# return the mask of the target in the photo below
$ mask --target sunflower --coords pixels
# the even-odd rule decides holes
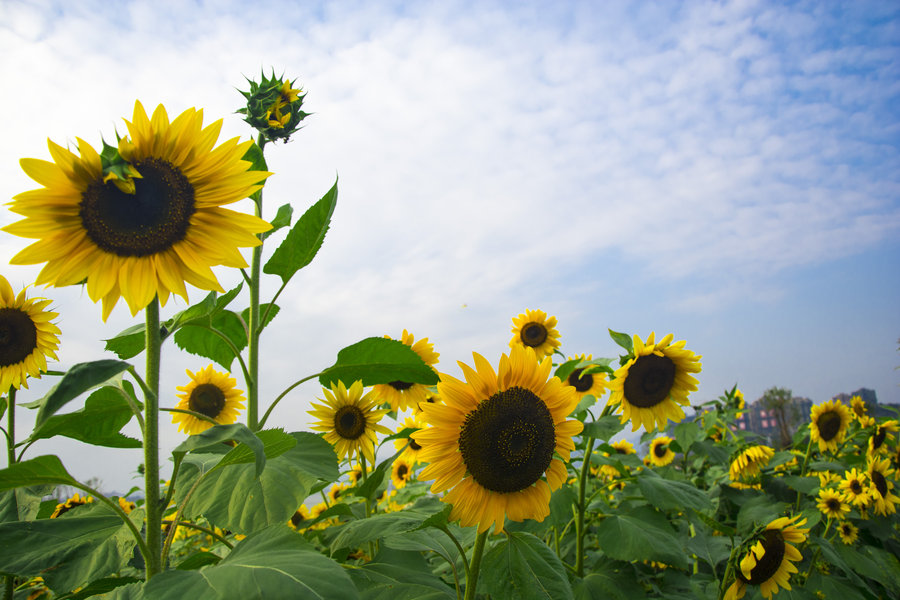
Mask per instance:
[[[391,473],[391,479],[396,489],[403,488],[413,475],[412,468],[412,464],[401,457],[394,460]]]
[[[729,470],[729,476],[732,481],[748,481],[753,479],[760,475],[761,469],[766,466],[774,454],[774,449],[761,445],[749,447],[743,451],[731,462]]]
[[[869,491],[875,514],[885,516],[894,514],[896,510],[895,504],[900,503],[900,498],[893,493],[894,484],[892,480],[894,469],[890,467],[889,458],[882,458],[870,461],[867,474],[871,483]]]
[[[736,388],[733,397],[738,411],[735,415],[735,418],[739,419],[743,416],[743,412],[745,408],[745,400],[743,392]]]
[[[81,496],[76,492],[72,497],[68,498],[64,503],[59,503],[50,517],[52,519],[58,518],[70,510],[78,506],[81,506],[90,503],[94,500],[92,496]]]
[[[652,465],[661,467],[669,464],[674,460],[675,454],[669,446],[673,439],[667,436],[661,436],[654,439],[650,444],[648,454],[649,460]]]
[[[422,447],[417,441],[412,438],[411,435],[398,439],[394,441],[395,449],[399,450],[404,449],[399,458],[402,458],[413,465],[419,461],[419,454]],[[411,417],[407,417],[403,423],[398,427],[397,432],[401,432],[406,429],[412,428],[419,429],[422,425]]]
[[[770,522],[741,561],[736,573],[736,578],[725,594],[725,600],[738,600],[744,596],[747,585],[759,586],[761,595],[768,600],[781,587],[790,591],[789,575],[798,571],[793,562],[802,560],[802,555],[793,544],[799,544],[805,541],[809,530],[797,527],[806,523],[806,519],[795,523],[800,515],[791,518],[782,517]]]
[[[858,534],[858,528],[852,523],[848,521],[842,521],[838,528],[838,532],[843,543],[847,545],[852,545],[857,540]]]
[[[427,387],[422,384],[399,381],[393,381],[387,384],[378,384],[373,387],[373,391],[381,402],[390,402],[392,411],[404,410],[418,406],[422,402],[426,401],[430,393]],[[430,366],[438,363],[439,353],[434,352],[434,345],[428,342],[428,338],[422,338],[418,342],[414,342],[414,336],[404,329],[400,341],[413,349],[426,364]]]
[[[356,466],[351,468],[351,469],[348,473],[349,480],[350,482],[350,486],[357,486],[362,479],[362,467],[359,465]]]
[[[867,482],[867,475],[865,471],[859,472],[856,468],[846,471],[843,479],[838,486],[844,493],[846,500],[854,506],[863,508],[868,505],[870,500],[869,490],[869,486]]]
[[[40,378],[40,373],[47,370],[46,357],[58,360],[55,352],[58,348],[60,329],[51,322],[59,313],[44,310],[53,301],[43,298],[27,298],[25,288],[16,295],[6,278],[0,275],[0,394],[5,394],[11,386],[16,388],[27,387],[27,376]]]
[[[328,500],[332,503],[338,502],[343,492],[349,487],[345,484],[339,482],[333,484],[329,489],[327,495]]]
[[[128,500],[122,497],[118,497],[117,501],[120,507],[127,514],[131,513],[136,507],[136,503]]]
[[[430,490],[435,493],[450,490],[441,500],[453,505],[449,520],[460,520],[463,527],[477,524],[479,533],[493,526],[496,533],[503,530],[505,517],[520,522],[527,518],[542,521],[549,514],[550,494],[567,480],[565,464],[575,447],[572,438],[583,430],[583,423],[565,418],[577,407],[576,391],[551,375],[552,361],[549,356],[538,362],[533,348],[514,345],[509,354],[500,356],[498,373],[483,356],[473,352],[475,369],[460,362],[465,381],[443,374],[437,390],[445,403],[422,405],[424,419],[429,426],[413,434],[413,438],[422,445],[420,460],[431,463],[418,475],[421,480],[436,480]]]
[[[820,489],[818,496],[817,508],[827,517],[843,520],[850,511],[850,507],[842,493],[827,489]]]
[[[288,521],[288,525],[293,529],[297,529],[299,525],[305,521],[310,519],[310,512],[306,505],[302,504],[295,512]]]
[[[189,370],[185,370],[191,381],[186,385],[175,388],[183,393],[177,395],[180,399],[175,408],[196,412],[211,418],[220,424],[231,424],[236,422],[239,410],[244,408],[244,400],[243,392],[236,388],[236,380],[227,373],[215,371],[212,364],[194,374]],[[191,435],[203,432],[214,425],[210,422],[188,414],[175,412],[172,417],[172,422],[178,425],[179,430]]]
[[[875,420],[867,414],[867,409],[865,403],[860,396],[857,395],[850,398],[850,408],[854,418],[858,421],[861,427],[868,427],[875,423]]]
[[[323,404],[312,404],[313,410],[307,413],[321,420],[311,425],[312,429],[325,432],[324,439],[334,445],[339,459],[350,458],[360,454],[369,460],[371,465],[375,462],[374,449],[378,433],[390,434],[390,430],[377,422],[389,411],[385,409],[375,410],[377,400],[373,390],[363,395],[363,383],[358,380],[352,384],[348,390],[342,382],[332,383],[330,390],[322,388],[326,398]]]
[[[839,401],[833,399],[812,407],[810,418],[810,434],[813,442],[818,442],[820,452],[830,451],[837,452],[837,446],[843,442],[844,436],[851,420],[851,414],[850,409]]]
[[[413,407],[413,418],[419,424],[415,425],[418,427],[422,426],[422,406],[426,404],[435,404],[443,402],[439,396],[428,389],[425,399],[414,406]]]
[[[872,461],[877,455],[888,452],[890,442],[894,440],[896,434],[900,429],[898,425],[898,421],[893,419],[884,422],[876,427],[875,431],[868,441],[867,457]]]
[[[615,450],[618,455],[636,454],[633,444],[627,440],[623,439],[622,440],[608,444]],[[601,465],[597,471],[598,474],[601,474],[611,479],[621,476],[619,471],[614,465]],[[605,457],[610,455],[604,452]]]
[[[607,381],[606,374],[602,372],[584,374],[585,368],[576,368],[566,378],[565,383],[575,389],[579,402],[585,395],[591,395],[599,399],[604,394]],[[591,354],[586,355],[582,354],[573,358],[582,361],[589,361],[593,359]]]
[[[217,265],[246,268],[247,264],[236,248],[260,245],[256,235],[272,227],[260,218],[221,208],[251,195],[271,173],[249,170],[251,163],[241,159],[253,143],[232,138],[214,149],[223,121],[202,127],[202,110],[188,109],[170,123],[164,107],[160,104],[149,119],[141,103],[136,101],[132,120],[126,122],[129,135],[120,139],[117,150],[134,178],[124,179],[104,171],[100,155],[85,140],[77,139],[80,156],[48,140],[52,162],[27,158],[20,161],[25,173],[45,187],[15,195],[10,210],[27,218],[2,228],[15,235],[38,240],[14,256],[11,264],[45,264],[35,283],[62,286],[86,282],[88,295],[95,302],[102,299],[102,317],[105,321],[120,297],[125,299],[133,315],[158,296],[163,305],[171,292],[188,299],[185,283],[207,290],[223,291],[210,267]]]
[[[688,394],[697,389],[698,381],[689,373],[698,373],[701,369],[700,356],[684,348],[685,340],[672,344],[673,335],[669,334],[658,343],[654,342],[655,333],[651,333],[645,344],[638,335],[633,335],[633,357],[614,373],[614,378],[609,384],[611,395],[609,403],[622,411],[621,422],[632,421],[632,431],[636,431],[642,424],[648,432],[658,427],[664,429],[668,420],[681,421],[685,416],[681,406],[688,405]]]
[[[533,349],[538,360],[550,355],[560,346],[559,333],[555,328],[558,319],[554,316],[549,317],[543,310],[527,310],[513,319],[514,326],[511,330],[514,335],[510,341],[510,348],[519,347],[529,347]]]

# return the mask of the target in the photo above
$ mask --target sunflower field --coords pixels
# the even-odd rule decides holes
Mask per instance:
[[[398,337],[370,337],[342,349],[324,370],[302,377],[273,399],[259,397],[261,335],[278,315],[278,298],[323,245],[337,201],[337,183],[296,219],[291,204],[263,211],[267,150],[299,131],[305,92],[273,73],[250,82],[241,113],[257,139],[218,141],[222,120],[203,126],[203,112],[192,108],[171,119],[162,105],[149,114],[139,101],[116,144],[95,147],[78,137],[75,151],[49,141],[50,160],[23,158],[20,166],[40,187],[14,196],[8,208],[22,218],[3,231],[32,241],[10,263],[41,266],[36,286],[83,285],[105,321],[121,298],[138,322],[105,343],[106,359],[49,370],[62,336],[49,300],[30,287],[17,291],[0,275],[0,405],[8,462],[0,472],[0,574],[7,599],[361,598],[366,599],[693,599],[786,598],[851,600],[900,597],[899,420],[872,417],[860,398],[819,404],[783,448],[734,425],[746,405],[737,385],[713,401],[692,403],[702,359],[673,335],[609,333],[622,352],[614,358],[564,354],[557,319],[538,309],[513,316],[509,351],[498,357],[458,357],[457,377],[437,368],[440,356],[430,340],[405,330]],[[126,497],[109,496],[72,476],[59,456],[30,453],[33,444],[57,435],[110,449],[142,447],[142,484]],[[272,410],[298,386],[313,379],[322,387],[310,409],[311,431],[288,431],[268,424]],[[159,390],[162,347],[210,360],[174,391]],[[169,457],[161,455],[159,420],[170,419],[185,436]],[[44,397],[23,399],[28,379],[55,377],[55,385]],[[226,291],[211,268],[239,269],[243,283]],[[16,414],[34,410],[33,431],[16,430]],[[187,309],[160,315],[172,294],[185,299]],[[279,283],[273,298],[259,297],[264,276]],[[249,197],[256,208],[252,216],[227,207]],[[264,245],[271,233],[284,229],[284,240],[274,250]],[[76,491],[64,500],[51,499],[57,487]],[[187,286],[208,295],[191,305]],[[141,432],[140,441],[121,433],[128,424]]]

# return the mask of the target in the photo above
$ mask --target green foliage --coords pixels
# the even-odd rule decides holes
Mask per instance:
[[[494,546],[483,558],[483,578],[484,586],[492,598],[513,600],[518,599],[527,600],[531,599],[560,600],[575,598],[559,557],[542,541],[529,533],[509,533],[507,538]]]
[[[120,431],[134,416],[131,407],[123,394],[134,394],[131,384],[123,381],[123,386],[106,386],[96,390],[87,398],[82,409],[65,414],[56,414],[48,418],[40,425],[35,427],[28,441],[34,441],[60,435],[98,446],[118,448],[141,448],[141,441],[124,435]]]
[[[437,383],[438,377],[432,368],[426,364],[412,348],[399,341],[386,338],[370,337],[339,351],[335,364],[321,372],[319,380],[322,385],[327,387],[341,380],[348,388],[355,380],[360,380],[367,386],[395,381],[432,385]]]
[[[106,359],[87,363],[79,363],[70,368],[62,378],[40,402],[35,424],[36,429],[43,426],[47,420],[68,403],[93,387],[100,385],[121,374],[130,367],[129,363]]]

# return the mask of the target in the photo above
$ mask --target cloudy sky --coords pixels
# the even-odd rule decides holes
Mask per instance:
[[[19,157],[48,158],[47,137],[61,144],[112,139],[138,98],[149,110],[163,102],[172,117],[189,107],[203,108],[207,121],[224,118],[223,138],[252,134],[237,114],[245,79],[274,68],[307,89],[308,124],[289,144],[266,148],[272,176],[265,190],[266,216],[288,201],[299,215],[340,177],[340,195],[331,230],[317,259],[297,276],[280,300],[283,312],[263,340],[263,404],[294,381],[331,364],[338,349],[365,337],[409,331],[434,342],[443,370],[458,376],[457,362],[478,351],[495,363],[506,347],[514,315],[536,307],[557,316],[565,353],[615,356],[606,328],[642,335],[671,333],[704,358],[696,404],[738,383],[751,401],[776,384],[819,402],[864,386],[875,389],[882,403],[900,400],[900,92],[900,6],[883,2],[413,2],[246,3],[169,0],[79,3],[0,0],[0,104],[4,142],[0,148],[0,196],[7,198],[37,186],[20,170]],[[105,357],[102,340],[137,322],[122,302],[106,324],[81,288],[34,290],[54,299],[63,333],[58,368]],[[28,456],[58,451],[76,477],[98,476],[108,487],[127,487],[140,455],[55,440],[33,446]],[[304,411],[320,391],[312,382],[296,389],[275,411],[272,423],[297,431],[309,423]],[[163,358],[163,404],[174,405],[174,387],[187,383],[183,370],[207,364],[166,345]],[[39,267],[5,266],[3,272],[16,289],[33,281]],[[28,242],[5,233],[0,238],[3,265]],[[47,391],[46,377],[19,398],[33,400]],[[162,440],[168,449],[183,438],[166,424]],[[234,274],[218,271],[225,287],[238,281]],[[185,306],[176,302],[163,308],[163,319]],[[34,418],[20,408],[21,433]],[[17,220],[3,211],[0,225]]]

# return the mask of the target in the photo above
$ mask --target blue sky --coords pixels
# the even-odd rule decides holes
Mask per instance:
[[[500,3],[259,3],[250,10],[242,2],[1,2],[0,7],[1,104],[5,142],[0,149],[0,191],[5,198],[36,186],[17,165],[21,156],[48,158],[46,142],[110,139],[139,98],[149,109],[162,102],[173,116],[190,105],[204,108],[207,120],[225,118],[222,139],[251,134],[236,114],[244,78],[274,67],[307,89],[308,125],[288,144],[266,149],[273,175],[266,188],[267,210],[292,201],[298,214],[340,178],[340,200],[321,255],[289,286],[276,327],[265,336],[263,396],[273,397],[295,380],[331,364],[338,349],[369,335],[399,335],[404,328],[435,343],[442,370],[459,375],[455,362],[478,350],[495,363],[509,340],[512,317],[530,307],[558,316],[564,352],[615,355],[606,328],[642,335],[672,333],[704,358],[696,404],[737,383],[751,401],[776,384],[819,402],[863,386],[875,389],[881,402],[900,402],[900,141],[900,7],[885,2],[668,2]],[[61,315],[60,367],[104,356],[99,341],[136,322],[122,305],[106,324],[80,289],[47,289]],[[72,471],[85,477],[113,452],[55,440],[30,452],[65,452]],[[304,428],[306,407],[320,391],[309,383],[295,390],[274,415],[288,429]],[[163,387],[186,384],[183,370],[206,364],[166,349]],[[32,282],[38,269],[6,266],[3,272],[16,288]],[[27,241],[0,236],[4,265]],[[173,447],[181,437],[167,425],[163,441]],[[31,394],[41,395],[46,383],[34,382]],[[98,474],[119,485],[120,473]],[[138,454],[121,459],[132,469]],[[219,272],[225,286],[236,278]],[[163,317],[184,306],[166,306]]]

